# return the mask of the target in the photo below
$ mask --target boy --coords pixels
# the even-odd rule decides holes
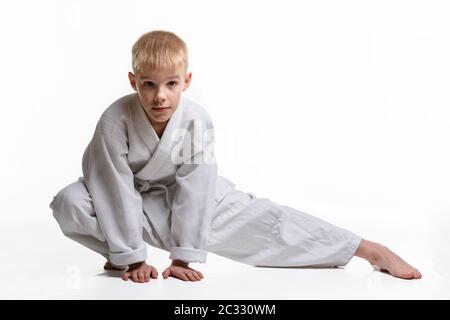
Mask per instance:
[[[146,243],[170,252],[171,265],[162,273],[165,279],[170,276],[186,281],[197,281],[203,278],[202,273],[189,267],[189,263],[205,263],[207,251],[244,263],[259,266],[299,266],[326,267],[345,266],[354,255],[364,258],[376,268],[401,278],[418,279],[422,274],[384,246],[365,240],[351,232],[289,207],[237,190],[232,182],[217,175],[217,165],[214,158],[214,138],[212,121],[201,106],[181,95],[190,85],[192,73],[188,71],[188,49],[183,40],[173,33],[165,31],[154,31],[142,35],[132,47],[132,63],[133,73],[129,72],[129,81],[136,93],[120,98],[106,109],[99,120],[93,137],[84,153],[82,162],[83,176],[60,191],[50,204],[55,218],[66,236],[103,255],[107,261],[103,268],[123,270],[122,279],[142,283],[158,277],[157,269],[146,263]]]

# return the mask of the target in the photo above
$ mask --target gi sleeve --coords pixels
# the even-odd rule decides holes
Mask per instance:
[[[123,126],[103,115],[98,123],[93,137],[83,156],[83,175],[95,209],[99,225],[105,237],[110,250],[109,257],[111,264],[122,266],[146,260],[146,246],[142,236],[143,230],[142,198],[134,186],[134,176],[127,159],[128,149],[127,135]]]
[[[171,230],[171,248],[169,258],[173,260],[181,260],[188,263],[192,263],[196,262],[205,263],[207,255],[206,247],[208,242],[213,212],[215,205],[214,200],[217,175],[217,164],[213,154],[214,142],[213,132],[211,127],[210,132],[210,137],[201,150],[197,152],[186,162],[181,165],[177,171],[175,177],[177,185],[177,190],[174,197],[172,205]]]

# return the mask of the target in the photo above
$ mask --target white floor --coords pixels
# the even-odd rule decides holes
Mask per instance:
[[[397,279],[385,274],[374,271],[366,261],[354,257],[345,268],[327,269],[290,268],[260,268],[241,264],[213,254],[209,254],[207,263],[191,265],[204,273],[205,277],[200,283],[185,282],[172,278],[165,280],[161,277],[162,272],[169,262],[168,253],[148,246],[148,262],[156,267],[160,274],[158,279],[145,284],[125,282],[102,271],[103,258],[64,237],[58,229],[56,223],[45,223],[12,228],[4,225],[1,228],[0,240],[3,248],[1,252],[0,299],[226,299],[450,299],[450,271],[448,267],[450,261],[447,248],[447,235],[420,240],[414,236],[406,237],[402,247],[396,246],[396,251],[408,261],[417,266],[423,274],[423,279],[413,281]],[[382,239],[389,239],[389,229]]]

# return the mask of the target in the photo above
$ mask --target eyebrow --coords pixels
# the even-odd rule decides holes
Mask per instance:
[[[175,79],[175,78],[180,79],[180,76],[178,75],[173,75],[175,76],[171,76],[167,78],[166,79],[166,80]],[[142,79],[148,79],[153,80],[149,77],[146,76],[142,77],[140,78]]]

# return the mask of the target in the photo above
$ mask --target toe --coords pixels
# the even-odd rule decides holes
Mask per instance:
[[[416,269],[415,270],[415,278],[418,279],[422,278],[422,274]]]
[[[400,277],[407,279],[412,279],[417,278],[417,274],[416,270],[412,269],[410,269],[402,272],[400,272]]]

